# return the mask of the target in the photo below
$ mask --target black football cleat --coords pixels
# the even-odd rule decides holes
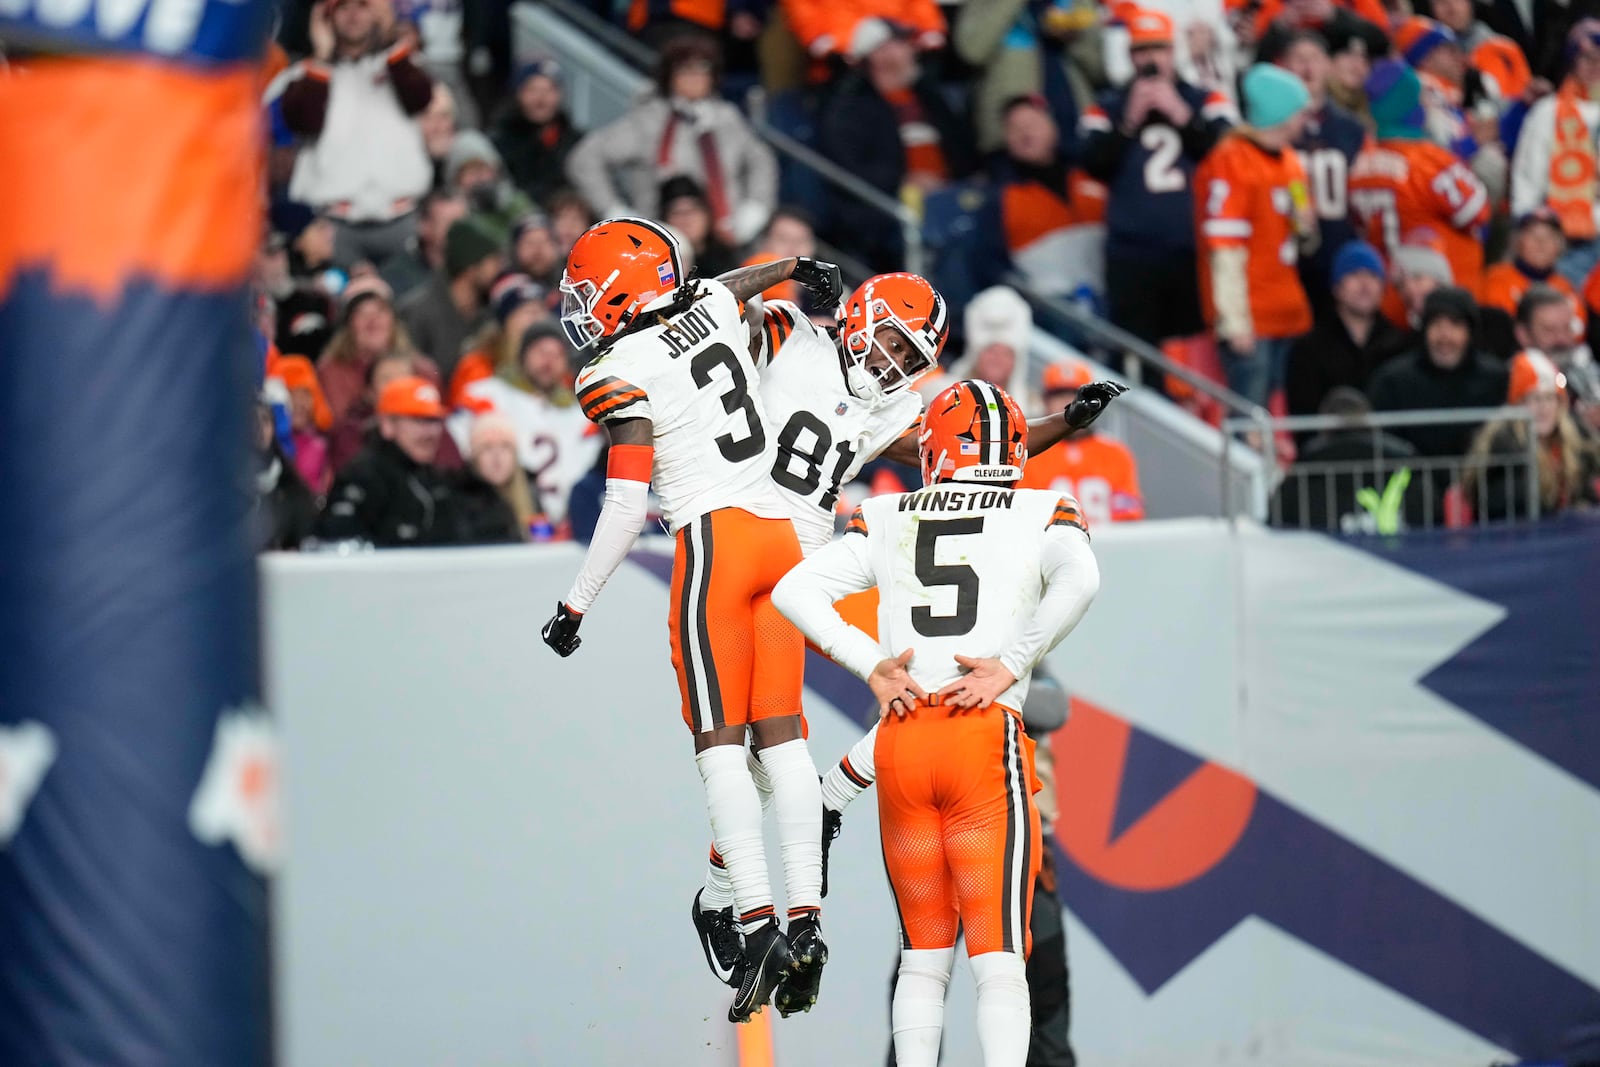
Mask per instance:
[[[829,808],[824,804],[822,812],[821,857],[821,896],[827,898],[829,885],[829,854],[832,841],[840,834],[842,827],[842,813]]]
[[[760,1012],[771,997],[774,990],[790,971],[793,964],[789,943],[775,920],[770,920],[754,931],[745,935],[745,969],[733,1003],[728,1012],[729,1021],[738,1024],[748,1022],[752,1015]]]
[[[811,917],[792,920],[789,929],[789,940],[793,961],[790,970],[773,994],[773,1002],[782,1017],[786,1018],[797,1012],[809,1012],[817,1001],[823,967],[828,962],[828,949],[821,935],[819,918]]]
[[[703,910],[701,906],[702,889],[696,893],[692,908],[692,917],[708,966],[717,979],[735,989],[740,987],[743,975],[744,963],[742,938],[730,907],[719,910]]]

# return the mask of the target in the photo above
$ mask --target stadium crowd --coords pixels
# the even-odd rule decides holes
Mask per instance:
[[[512,56],[507,7],[475,0],[287,0],[263,82],[272,209],[257,268],[258,325],[265,368],[260,483],[271,548],[352,539],[383,545],[479,543],[583,536],[598,513],[605,448],[571,395],[579,360],[555,320],[565,252],[594,219],[622,212],[658,217],[679,231],[702,274],[832,246],[875,271],[902,266],[901,229],[891,217],[778,160],[745,109],[749,88],[762,86],[763,118],[921,216],[933,256],[928,275],[958,310],[950,361],[919,389],[973,374],[1007,386],[1034,415],[1067,402],[1088,371],[1066,364],[1032,382],[1025,363],[1035,295],[1072,301],[1276,413],[1430,410],[1525,403],[1534,409],[1543,513],[1595,501],[1600,384],[1591,353],[1600,331],[1600,4],[1593,0],[1268,0],[1099,4],[1088,0],[630,0],[589,0],[589,8],[659,51],[648,93],[612,123],[580,131],[566,114],[561,56]],[[1134,459],[1119,442],[1088,435],[1033,458],[1029,482],[1073,490],[1093,523],[1143,516]],[[1525,422],[1504,425],[1396,428],[1387,446],[1422,457],[1526,454]],[[864,469],[839,506],[915,477],[882,461]],[[1504,511],[1463,481],[1456,507]],[[1302,434],[1279,450],[1314,457],[1329,441]],[[768,295],[806,299],[790,282]]]

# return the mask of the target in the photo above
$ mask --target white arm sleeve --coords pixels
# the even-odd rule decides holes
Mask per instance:
[[[607,581],[627,556],[645,523],[647,512],[648,484],[631,479],[608,478],[603,506],[583,565],[565,602],[574,612],[587,613]]]
[[[1082,619],[1099,589],[1098,566],[1086,535],[1073,527],[1059,526],[1047,529],[1041,555],[1041,569],[1046,589],[1029,627],[1012,647],[998,658],[1016,679],[1023,679],[1045,654],[1063,639]]]
[[[847,534],[840,540],[828,544],[795,566],[775,587],[772,596],[774,605],[828,656],[864,680],[886,656],[880,645],[865,633],[843,620],[833,604],[847,595],[870,588],[874,583],[865,534]]]
[[[1510,182],[1510,198],[1513,217],[1518,218],[1533,211],[1545,202],[1549,180],[1549,172],[1554,133],[1555,100],[1547,98],[1529,110],[1519,135],[1513,159]]]

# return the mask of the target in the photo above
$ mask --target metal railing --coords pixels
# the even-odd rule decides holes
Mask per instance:
[[[1462,522],[1466,517],[1451,510],[1471,508],[1473,524],[1490,525],[1496,512],[1506,521],[1539,518],[1538,441],[1526,406],[1428,411],[1225,419],[1222,426],[1222,460],[1225,500],[1230,451],[1243,449],[1262,458],[1274,490],[1263,516],[1270,526],[1392,534],[1405,527],[1428,529]],[[1520,426],[1525,446],[1520,452],[1465,453],[1434,456],[1407,454],[1390,430],[1483,425],[1502,422]],[[1320,433],[1307,446],[1339,447],[1337,459],[1299,459],[1286,469],[1278,465],[1276,433]],[[1491,494],[1490,484],[1502,474],[1499,499]]]

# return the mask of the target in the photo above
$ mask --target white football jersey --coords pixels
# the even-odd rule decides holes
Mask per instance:
[[[848,393],[836,344],[825,330],[810,322],[796,305],[782,300],[765,304],[766,319],[760,392],[777,450],[771,476],[786,500],[803,552],[809,554],[833,539],[834,513],[841,485],[850,481],[860,469],[920,421],[922,398],[913,389],[902,390],[876,408]]]
[[[686,310],[661,323],[626,334],[580,372],[575,388],[585,415],[596,422],[648,417],[654,426],[652,484],[672,533],[708,512],[733,506],[765,518],[789,518],[789,511],[770,476],[776,449],[759,395],[756,368],[749,352],[749,335],[736,299],[726,287],[712,280],[698,280],[701,297]]]
[[[497,376],[470,383],[466,394],[490,405],[495,412],[506,417],[516,426],[518,462],[529,478],[535,504],[553,525],[559,523],[566,517],[572,488],[592,469],[604,440],[576,403],[559,406],[540,396],[521,390]],[[463,454],[467,454],[473,417],[468,412],[465,418],[452,418],[449,426]]]
[[[1018,679],[997,700],[1019,712],[1027,695],[1030,667],[1087,609],[1088,599],[1040,610],[1047,583],[1067,588],[1080,580],[1098,585],[1098,573],[1087,545],[1087,530],[1073,498],[1046,490],[1008,489],[965,483],[943,483],[931,488],[867,499],[850,520],[844,538],[808,558],[781,583],[775,596],[780,608],[828,653],[852,652],[850,668],[864,677],[876,660],[915,649],[908,673],[930,694],[961,676],[955,655],[1001,658]],[[831,609],[831,599],[874,584],[879,589],[878,646],[859,651],[840,647],[824,632],[844,624]],[[818,609],[829,620],[794,613],[785,587],[810,584],[827,592]],[[1091,573],[1068,574],[1075,567]]]

